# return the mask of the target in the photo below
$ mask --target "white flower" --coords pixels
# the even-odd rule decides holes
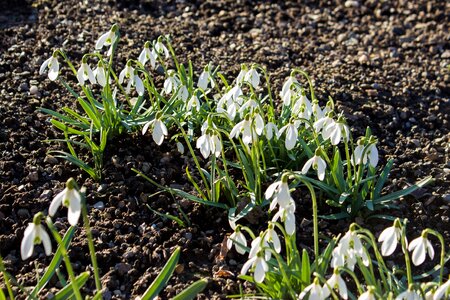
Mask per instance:
[[[298,129],[295,122],[294,123],[290,122],[290,123],[281,128],[278,134],[278,138],[281,136],[284,131],[286,131],[285,146],[287,150],[290,150],[294,148],[297,142],[298,136]]]
[[[329,115],[325,115],[325,116],[317,120],[313,125],[314,128],[317,133],[319,133],[321,132],[323,128],[325,128],[329,125],[335,122]]]
[[[150,125],[153,124],[153,128],[152,137],[155,142],[157,145],[161,145],[164,139],[168,134],[168,132],[167,128],[160,118],[157,118],[145,124],[142,130],[142,134],[144,135],[147,131]]]
[[[450,293],[450,278],[446,283],[442,284],[435,292],[433,298],[433,300],[448,299],[446,296],[448,297]]]
[[[295,77],[291,76],[290,75],[283,85],[280,95],[283,101],[283,105],[288,106],[290,106],[291,102],[292,92],[292,85],[297,84],[298,84],[298,82]]]
[[[217,112],[220,113],[226,113],[228,117],[233,121],[236,115],[236,111],[239,110],[240,106],[243,102],[242,97],[243,93],[239,85],[237,85],[232,88],[223,96],[222,96],[217,105]]]
[[[407,290],[399,294],[395,299],[396,300],[420,300],[423,298],[417,292],[410,288],[407,289]]]
[[[68,218],[69,224],[73,226],[77,225],[81,212],[81,196],[79,192],[76,188],[76,183],[71,177],[66,184],[66,188],[55,196],[50,205],[49,210],[49,215],[52,216],[54,215],[61,204],[68,208]]]
[[[395,250],[397,246],[398,242],[401,237],[401,231],[400,227],[396,225],[398,221],[396,220],[394,223],[394,225],[383,230],[378,239],[379,242],[382,242],[381,251],[382,255],[384,256],[388,256],[392,254]]]
[[[331,293],[330,289],[337,289],[342,299],[347,299],[348,297],[348,291],[345,282],[341,276],[337,269],[335,269],[332,276],[329,278],[323,288],[323,294],[324,298],[327,298]]]
[[[219,157],[222,150],[222,145],[219,136],[215,134],[209,134],[211,133],[205,131],[205,133],[197,139],[196,146],[196,148],[200,149],[200,151],[202,155],[205,159],[209,157],[212,152],[216,156],[214,157]]]
[[[258,86],[260,82],[260,76],[256,69],[255,68],[251,68],[245,75],[244,77],[244,81],[248,82],[256,89]]]
[[[51,57],[43,62],[40,68],[39,73],[41,75],[44,73],[47,68],[49,69],[48,76],[48,78],[52,81],[56,80],[59,74],[59,62],[58,62],[56,54],[53,54]]]
[[[150,63],[153,69],[155,68],[156,64],[157,55],[154,49],[150,50],[150,46],[149,48],[150,43],[148,42],[146,42],[144,46],[144,48],[141,52],[139,56],[138,61],[144,66],[149,59],[150,61]]]
[[[242,275],[245,275],[248,271],[250,267],[254,268],[254,276],[255,282],[260,283],[264,282],[265,274],[268,270],[268,266],[267,263],[262,256],[257,255],[249,259],[243,266],[241,272]]]
[[[273,123],[272,122],[268,122],[265,127],[265,134],[267,139],[270,140],[275,136],[278,136],[278,130],[277,126]]]
[[[189,92],[186,86],[182,85],[178,90],[177,95],[178,99],[182,100],[185,103],[189,96]]]
[[[85,85],[85,81],[89,79],[89,82],[90,80],[91,84],[95,84],[96,82],[95,76],[92,70],[88,64],[84,61],[83,61],[80,67],[77,72],[77,78],[80,84],[80,85],[84,86]]]
[[[316,120],[323,119],[321,118],[325,117],[325,112],[321,108],[318,101],[316,100],[314,100],[312,105],[312,109],[313,115],[314,115]]]
[[[131,86],[135,86],[137,92],[139,96],[143,95],[145,91],[145,88],[143,82],[138,75],[136,70],[131,66],[131,63],[127,63],[126,67],[123,69],[119,75],[119,84],[123,84],[125,78],[128,78],[129,80],[126,87],[125,91],[128,95],[129,94],[131,89]]]
[[[285,229],[287,234],[291,236],[295,233],[296,226],[295,221],[295,212],[296,208],[294,200],[291,198],[289,203],[285,208],[281,207],[279,209],[277,213],[273,216],[272,221],[272,222],[276,222],[279,218],[280,219],[284,222]]]
[[[331,264],[333,268],[335,268],[347,265],[352,271],[356,262],[356,258],[359,257],[361,258],[364,265],[369,267],[369,258],[361,241],[359,237],[355,231],[351,227],[349,231],[343,236],[339,242],[337,247],[333,250],[332,255],[332,259]]]
[[[173,71],[170,71],[168,72],[169,76],[164,82],[164,86],[163,90],[166,95],[170,94],[172,91],[176,91],[178,88],[178,87],[180,84],[179,80],[176,75]]]
[[[301,173],[305,175],[309,170],[312,165],[313,169],[317,170],[317,173],[319,180],[323,181],[325,176],[326,163],[324,159],[323,159],[318,155],[316,150],[316,154],[307,161],[303,167],[301,171]]]
[[[26,229],[25,228],[24,236],[21,243],[21,254],[22,260],[25,260],[32,256],[33,253],[34,245],[39,244],[43,244],[46,255],[50,255],[52,250],[50,238],[48,234],[40,223],[42,217],[35,217],[33,223],[29,223]]]
[[[300,115],[300,113],[302,117],[306,119],[309,119],[312,114],[312,108],[311,103],[308,98],[304,95],[302,95],[295,103],[293,109],[292,108],[292,113],[295,115]]]
[[[234,244],[235,246],[236,251],[240,254],[245,254],[246,250],[247,249],[243,248],[247,246],[247,241],[245,236],[237,227],[236,231],[231,234],[227,241],[227,249],[231,249]]]
[[[272,223],[269,223],[269,225],[264,236],[264,240],[273,244],[273,247],[276,252],[279,253],[281,252],[281,245],[280,240],[274,228],[276,226]]]
[[[252,132],[252,123],[248,116],[247,118],[243,120],[235,125],[232,129],[230,133],[230,138],[238,138],[241,133],[242,135],[242,139],[243,143],[247,145],[251,143],[252,143],[253,140],[256,140],[256,132]]]
[[[242,83],[245,79],[244,79],[247,72],[247,70],[241,68],[241,69],[236,79],[236,83],[237,85]]]
[[[110,56],[112,53],[112,47],[117,38],[116,32],[118,29],[118,25],[114,24],[109,31],[104,34],[100,36],[96,43],[95,47],[96,51],[101,49],[105,46],[107,46],[111,45],[107,53],[107,56]]]
[[[306,295],[310,294],[309,295],[308,300],[323,300],[327,297],[324,296],[324,290],[319,283],[319,279],[315,278],[312,284],[311,284],[304,289],[299,296],[298,299],[304,299]]]
[[[125,78],[129,78],[132,80],[134,73],[134,69],[131,65],[131,62],[128,62],[123,70],[120,72],[119,77],[119,83],[122,84],[123,84]]]
[[[413,251],[412,256],[412,260],[414,265],[417,266],[421,264],[425,261],[426,256],[427,252],[431,260],[432,258],[433,260],[435,252],[431,244],[427,238],[426,234],[422,233],[423,234],[419,237],[413,240],[409,245],[408,249],[409,251]]]
[[[268,187],[265,193],[265,198],[268,200],[273,197],[273,199],[270,206],[270,210],[273,210],[277,203],[281,208],[286,208],[289,204],[291,197],[288,184],[287,181],[287,176],[283,176],[281,180],[273,183]]]
[[[198,81],[197,86],[203,90],[206,90],[208,86],[208,83],[211,83],[211,88],[215,88],[215,84],[209,71],[210,70],[203,70],[203,71],[200,75]]]
[[[372,287],[370,286],[368,290],[368,291],[365,292],[358,297],[358,300],[376,300],[375,294]]]
[[[188,102],[187,105],[187,110],[191,112],[194,107],[196,111],[199,111],[200,109],[200,102],[197,96],[196,95],[192,95],[192,96]]]
[[[158,54],[164,54],[164,55],[167,60],[170,56],[170,54],[168,50],[164,44],[159,40],[158,40],[155,45],[155,47],[154,47]]]
[[[322,131],[322,135],[324,139],[325,140],[330,139],[332,145],[338,145],[342,138],[344,138],[344,140],[348,140],[349,136],[349,130],[347,125],[342,122],[338,121],[337,122],[333,122],[327,125]]]
[[[369,160],[370,165],[374,166],[375,168],[378,163],[378,150],[377,150],[375,142],[374,142],[370,144],[366,147],[363,142],[364,141],[359,141],[357,146],[354,151],[354,153],[351,157],[351,161],[352,165],[358,165],[362,163],[364,166]]]
[[[100,85],[103,87],[105,87],[107,82],[107,75],[106,71],[103,66],[102,63],[99,62],[98,66],[97,67],[93,72],[94,75],[99,85]]]

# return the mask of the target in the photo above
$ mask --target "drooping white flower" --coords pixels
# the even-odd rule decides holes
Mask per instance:
[[[157,53],[161,54],[159,55],[164,54],[165,59],[166,59],[170,58],[170,54],[166,46],[162,43],[160,39],[159,38],[154,47]]]
[[[103,87],[105,87],[107,82],[107,73],[103,66],[103,65],[100,61],[97,67],[93,72],[94,75],[97,81],[97,83]]]
[[[242,104],[243,100],[241,96],[243,95],[243,93],[239,85],[237,85],[232,88],[223,96],[222,96],[217,105],[216,109],[218,113],[226,113],[230,120],[234,120],[236,113],[240,108]]]
[[[275,230],[275,226],[273,223],[269,222],[269,224],[268,228],[265,233],[264,238],[265,241],[269,243],[272,243],[274,250],[278,253],[282,252],[281,251],[281,245],[280,240]]]
[[[322,110],[319,104],[318,100],[315,99],[312,104],[312,111],[316,121],[321,119],[326,116],[324,110]]]
[[[128,79],[133,80],[134,73],[134,69],[131,65],[131,64],[130,60],[126,65],[124,69],[120,72],[119,77],[119,83],[122,84],[123,84],[125,78],[130,78]]]
[[[298,299],[303,299],[306,297],[305,296],[309,295],[308,300],[323,300],[327,297],[324,296],[324,290],[320,284],[318,278],[315,278],[313,282],[302,291],[299,296]]]
[[[211,88],[213,88],[215,87],[215,83],[213,79],[209,70],[209,67],[206,67],[200,75],[198,81],[197,86],[203,90],[206,90],[208,87],[209,82],[211,84]]]
[[[312,114],[312,107],[311,103],[307,97],[305,96],[307,95],[301,95],[296,101],[292,110],[293,115],[298,115],[304,118],[305,119],[309,119]]]
[[[178,88],[180,84],[180,82],[176,74],[173,70],[169,70],[168,73],[169,75],[164,82],[164,86],[163,91],[166,95],[170,94],[172,91],[176,91]]]
[[[309,170],[312,166],[314,170],[317,170],[317,175],[319,179],[319,180],[323,181],[325,176],[326,163],[325,160],[320,157],[320,149],[319,147],[317,151],[316,149],[316,154],[307,161],[303,167],[301,171],[301,173],[305,175]]]
[[[248,72],[246,67],[244,66],[245,67],[241,67],[241,69],[236,79],[236,85],[238,85],[242,83],[245,79],[245,77],[247,73]]]
[[[374,288],[371,286],[369,286],[368,290],[362,294],[358,297],[358,300],[376,300],[375,291],[374,293]]]
[[[43,244],[46,255],[50,255],[52,250],[50,238],[48,234],[40,223],[43,216],[41,212],[35,215],[33,222],[28,224],[27,228],[25,229],[24,236],[21,243],[21,256],[22,260],[25,260],[32,256],[34,247],[34,245],[39,244]]]
[[[283,101],[283,105],[286,106],[290,106],[291,102],[291,99],[293,95],[292,88],[293,85],[298,84],[298,82],[296,78],[290,75],[283,85],[282,90],[280,94],[281,98]]]
[[[372,143],[371,143],[367,146],[364,145],[364,141],[360,140],[351,157],[351,161],[352,165],[359,165],[362,163],[364,166],[369,160],[369,162],[372,167],[376,167],[378,163],[379,158],[378,157],[378,150],[377,150],[375,142],[371,139]]]
[[[387,228],[383,230],[378,239],[379,242],[382,242],[381,251],[382,255],[384,256],[388,256],[392,254],[394,252],[401,237],[401,229],[399,225],[399,220],[395,220],[393,226]]]
[[[274,210],[277,204],[282,208],[286,208],[289,204],[291,197],[288,184],[287,182],[288,178],[285,174],[284,176],[282,176],[281,180],[273,183],[269,186],[265,192],[265,198],[268,200],[272,198],[273,196],[273,199],[270,206],[269,210]]]
[[[425,260],[427,252],[431,260],[432,258],[433,260],[435,252],[430,242],[427,237],[427,234],[423,232],[421,236],[413,240],[409,245],[408,249],[409,251],[413,251],[412,256],[412,260],[414,265],[416,266],[421,265]]]
[[[221,153],[222,149],[222,144],[218,135],[217,134],[213,134],[210,130],[206,130],[203,134],[203,135],[198,138],[196,144],[196,148],[198,148],[205,159],[209,157],[211,153],[215,155],[215,157],[219,157]]]
[[[56,80],[59,74],[59,63],[57,59],[57,56],[56,51],[52,56],[43,62],[40,68],[39,73],[41,75],[44,73],[47,68],[49,69],[48,74],[48,78],[52,81]]]
[[[450,278],[446,283],[442,284],[435,292],[433,296],[433,300],[448,299],[448,296],[450,296]]]
[[[365,266],[369,266],[370,261],[368,256],[362,243],[358,235],[355,231],[352,226],[351,226],[349,231],[342,237],[337,246],[332,253],[332,259],[331,264],[333,268],[341,267],[346,265],[353,270],[357,257],[361,258],[362,261]]]
[[[289,204],[284,208],[280,206],[280,207],[277,213],[273,216],[272,221],[273,222],[277,222],[279,218],[284,223],[285,229],[287,234],[291,236],[295,233],[296,228],[295,217],[295,212],[296,208],[294,200],[291,197]]]
[[[323,129],[324,128],[325,128],[329,125],[335,122],[332,118],[331,115],[332,114],[326,114],[325,116],[317,120],[313,125],[314,128],[317,133],[321,133]]]
[[[227,240],[227,249],[231,249],[234,244],[236,251],[240,254],[245,254],[246,250],[247,249],[243,248],[247,246],[247,241],[245,236],[242,232],[238,226],[236,229],[230,236]]]
[[[168,131],[166,125],[162,122],[161,118],[155,118],[155,119],[145,124],[142,130],[142,131],[143,136],[147,131],[150,125],[153,125],[152,137],[154,141],[157,145],[161,145],[166,135],[167,136],[168,135]]]
[[[348,126],[343,122],[339,120],[338,121],[328,124],[322,131],[322,136],[325,140],[330,139],[332,145],[338,145],[342,138],[347,141],[348,141],[350,133],[349,130]]]
[[[264,259],[264,257],[258,255],[249,259],[243,266],[241,272],[242,275],[245,275],[251,267],[255,270],[253,272],[254,274],[254,278],[256,283],[262,283],[264,280],[266,272],[269,270],[267,262]]]
[[[155,70],[157,55],[154,49],[150,50],[150,42],[146,42],[144,45],[144,49],[141,52],[139,56],[138,60],[144,67],[146,63],[146,62],[150,60],[151,67]]]
[[[73,226],[77,225],[81,212],[81,196],[78,190],[77,190],[75,181],[71,177],[66,184],[66,188],[55,196],[50,205],[49,210],[49,215],[52,216],[56,213],[57,209],[62,205],[68,208],[68,218],[69,224]]]
[[[332,276],[329,278],[323,288],[323,294],[324,298],[326,298],[331,294],[331,290],[329,289],[336,289],[343,300],[344,299],[348,299],[348,292],[347,287],[344,280],[343,279],[340,275],[339,270],[335,269]]]
[[[395,299],[396,300],[420,300],[422,299],[421,295],[416,292],[416,291],[411,287],[404,291],[398,295]]]
[[[118,25],[114,24],[109,31],[100,36],[96,43],[95,47],[96,51],[101,49],[105,46],[110,46],[110,47],[107,53],[107,56],[111,56],[112,52],[113,45],[117,38],[117,34],[116,33],[118,30]]]
[[[288,150],[292,150],[295,146],[297,142],[298,136],[298,128],[296,122],[290,122],[290,123],[286,125],[280,129],[278,134],[278,138],[282,135],[284,131],[286,131],[285,144],[286,149]]]
[[[252,67],[245,75],[243,80],[251,84],[255,90],[259,85],[260,83],[260,76],[256,69]]]
[[[194,93],[194,96],[193,94],[187,104],[187,111],[192,111],[194,109],[198,112],[200,109],[200,102],[197,96]]]
[[[92,70],[85,60],[84,58],[83,61],[77,72],[77,78],[79,83],[83,86],[85,85],[85,81],[89,79],[89,81],[92,83],[90,84],[95,84],[96,82],[95,76]]]
[[[256,141],[257,137],[256,136],[256,132],[252,131],[252,121],[251,121],[249,116],[248,115],[245,119],[235,125],[232,129],[230,133],[230,138],[238,138],[241,133],[242,135],[242,140],[245,145],[249,145],[252,141]]]
[[[276,137],[277,137],[279,132],[277,127],[276,124],[272,123],[273,122],[268,122],[265,127],[265,134],[267,139],[270,140],[275,136]]]

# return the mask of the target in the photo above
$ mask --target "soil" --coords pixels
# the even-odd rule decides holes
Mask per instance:
[[[270,70],[272,85],[278,89],[292,68],[300,67],[312,76],[318,97],[326,101],[330,95],[348,119],[354,133],[361,136],[368,125],[378,138],[382,163],[392,157],[395,162],[386,191],[399,190],[428,175],[435,177],[434,183],[399,201],[399,209],[384,213],[411,219],[409,231],[413,239],[427,226],[441,231],[450,246],[450,225],[449,98],[450,69],[449,27],[450,5],[440,0],[422,1],[285,1],[124,1],[118,0],[88,1],[24,0],[0,3],[0,251],[8,270],[26,287],[36,283],[36,270],[41,273],[50,260],[38,245],[31,260],[21,261],[20,244],[24,229],[37,211],[46,211],[53,196],[62,189],[70,176],[86,187],[90,216],[106,299],[127,299],[142,294],[158,273],[176,246],[182,247],[180,264],[161,297],[169,298],[197,279],[209,276],[210,282],[198,299],[218,299],[253,287],[237,279],[241,265],[246,259],[233,251],[225,253],[222,243],[230,232],[226,211],[201,206],[163,193],[151,196],[159,190],[131,171],[132,167],[142,170],[163,184],[192,190],[183,170],[191,159],[178,153],[173,142],[166,142],[158,148],[148,135],[128,134],[111,141],[105,157],[104,179],[97,184],[71,164],[48,155],[48,151],[64,147],[45,140],[63,137],[49,123],[49,117],[36,110],[41,107],[56,109],[73,105],[74,99],[59,85],[38,74],[39,66],[57,48],[63,48],[76,63],[93,48],[97,38],[115,23],[121,26],[120,61],[137,57],[145,41],[154,39],[163,34],[171,34],[176,53],[182,62],[192,60],[197,71],[211,61],[229,76],[236,75],[242,63],[258,63]],[[76,273],[85,270],[90,263],[84,231],[79,229],[71,248],[71,257]],[[311,211],[305,207],[298,215],[299,244],[311,246]],[[147,210],[147,204],[159,212],[177,214],[180,208],[187,213],[190,223],[182,227]],[[323,221],[320,228],[330,236],[348,228],[349,221]],[[377,232],[388,225],[378,221],[358,219],[357,221]],[[63,230],[67,227],[66,212],[62,211],[54,218],[57,228]],[[42,295],[54,293],[60,288],[54,279],[55,287],[45,290]],[[94,288],[90,280],[86,289]]]

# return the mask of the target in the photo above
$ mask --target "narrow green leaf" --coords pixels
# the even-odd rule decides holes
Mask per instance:
[[[71,134],[79,135],[80,136],[84,136],[88,135],[88,132],[83,132],[68,126],[67,124],[61,122],[54,119],[52,119],[51,122],[54,126],[62,131],[66,131]]]
[[[65,287],[55,294],[55,300],[62,300],[71,299],[74,295],[73,287],[72,284],[68,283]],[[75,278],[76,283],[77,281],[77,286],[81,289],[83,285],[87,282],[88,279],[90,274],[89,271],[87,271],[82,273]]]
[[[346,185],[345,178],[344,176],[342,163],[339,150],[336,147],[335,153],[333,159],[332,167],[332,171],[336,176],[338,187],[339,185],[339,190],[343,191],[344,190],[346,189]],[[339,201],[341,203],[342,203],[340,199]]]
[[[301,269],[301,277],[302,283],[304,286],[305,287],[309,285],[310,284],[311,274],[311,269],[309,256],[305,248],[302,252]]]
[[[164,288],[167,283],[172,275],[175,268],[178,262],[180,254],[180,247],[177,247],[157,277],[141,297],[141,300],[148,300],[152,299],[158,295],[160,291]]]
[[[175,300],[189,300],[194,299],[197,295],[199,293],[203,291],[206,287],[209,281],[205,278],[197,281],[192,284],[172,299]]]
[[[147,204],[146,206],[154,213],[159,216],[163,218],[166,218],[176,222],[179,226],[184,227],[186,227],[186,224],[179,218],[168,213],[163,214],[153,209]]]
[[[339,212],[341,213],[337,213],[328,215],[320,215],[319,217],[323,219],[334,220],[346,219],[350,217],[350,215],[346,212]]]
[[[381,191],[386,181],[390,171],[393,165],[394,160],[392,159],[390,159],[385,166],[377,182],[373,193],[373,197],[371,198],[375,199],[379,198],[381,194]]]
[[[392,201],[401,197],[407,195],[424,186],[431,182],[433,178],[430,176],[428,176],[415,184],[409,187],[399,191],[391,193],[382,197],[373,200],[374,204],[376,204],[388,202]]]
[[[83,99],[82,98],[78,98],[78,101],[88,116],[92,121],[93,122],[96,129],[99,130],[100,130],[101,126],[101,122],[100,121],[101,115],[97,115],[94,111],[92,107]]]
[[[3,291],[3,289],[0,289],[0,300],[6,300],[6,297]]]
[[[31,298],[36,298],[39,292],[43,289],[54,274],[56,270],[60,265],[62,258],[61,250],[61,246],[59,246],[56,251],[50,264],[47,268],[44,274],[37,283],[31,293]],[[68,249],[71,241],[75,232],[75,227],[71,226],[67,231],[64,236],[62,240],[65,249]]]
[[[70,154],[63,151],[51,151],[48,153],[59,153],[59,155],[54,155],[55,157],[60,158],[66,159],[68,161],[74,164],[90,175],[94,180],[98,180],[99,179],[94,169],[79,159]]]
[[[230,208],[228,212],[228,218],[230,222],[235,223],[239,220],[247,215],[254,207],[254,203],[250,202],[239,212],[237,216],[235,215],[236,211],[236,207]]]

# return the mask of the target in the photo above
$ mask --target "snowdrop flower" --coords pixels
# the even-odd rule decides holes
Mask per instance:
[[[213,133],[214,132],[210,129],[209,129],[205,131],[203,135],[198,138],[196,144],[196,148],[200,149],[200,151],[202,155],[205,159],[209,157],[210,155],[214,153],[215,157],[219,157],[222,150],[222,145],[220,139],[218,135]]]
[[[215,83],[213,79],[209,70],[209,66],[207,66],[200,75],[198,81],[197,86],[203,90],[206,90],[208,87],[209,82],[211,84],[211,88],[213,88],[215,87]]]
[[[367,291],[362,294],[358,297],[358,300],[376,300],[374,289],[374,287],[373,286],[369,286]]]
[[[312,112],[315,117],[315,120],[318,120],[326,116],[324,110],[322,110],[317,99],[315,99],[312,104]]]
[[[256,134],[257,133],[252,130],[252,122],[249,115],[247,115],[244,120],[236,124],[233,128],[230,133],[230,137],[231,139],[236,138],[238,138],[241,133],[242,135],[242,140],[245,145],[248,145],[257,139]]]
[[[178,88],[178,87],[180,84],[179,80],[177,76],[173,70],[169,70],[168,72],[169,76],[164,82],[164,86],[163,91],[166,95],[170,94],[172,91],[176,91]]]
[[[93,72],[94,75],[99,85],[100,85],[103,87],[105,87],[107,82],[107,73],[103,66],[103,64],[100,60],[99,62],[96,69]]]
[[[142,134],[144,135],[147,131],[150,125],[154,124],[153,125],[152,137],[154,141],[157,145],[161,145],[164,139],[168,134],[168,132],[167,128],[161,119],[161,115],[157,117],[153,120],[145,124],[142,130]]]
[[[269,270],[267,262],[265,261],[263,256],[259,253],[257,255],[249,259],[243,266],[241,272],[242,275],[245,275],[251,267],[254,269],[254,276],[255,282],[260,283],[262,283],[264,280],[266,272]]]
[[[342,277],[341,277],[339,272],[338,269],[334,269],[333,275],[329,278],[323,288],[323,294],[324,298],[326,298],[331,294],[331,290],[329,289],[337,289],[342,299],[347,299],[348,297],[348,291],[345,282]]]
[[[308,300],[322,300],[326,298],[324,294],[324,290],[319,283],[319,282],[318,277],[314,278],[313,283],[306,287],[301,293],[298,298],[299,299],[304,299],[306,295],[309,295]]]
[[[318,133],[322,132],[323,128],[325,128],[329,125],[334,123],[335,122],[332,118],[332,113],[327,113],[326,115],[314,122],[313,126],[316,132]]]
[[[325,160],[320,157],[321,149],[320,147],[316,149],[315,154],[315,155],[308,160],[303,167],[301,171],[301,173],[305,175],[309,170],[312,166],[314,170],[317,170],[317,175],[319,179],[319,180],[323,181],[325,176],[326,163]]]
[[[296,226],[295,221],[295,212],[296,208],[294,200],[291,198],[289,203],[285,208],[281,207],[279,209],[277,213],[273,216],[272,221],[272,222],[276,222],[279,219],[284,222],[285,229],[287,234],[291,236],[295,233]]]
[[[435,292],[433,298],[433,300],[447,299],[446,296],[448,297],[450,294],[450,278],[449,279],[446,283],[442,284]]]
[[[295,122],[290,121],[290,123],[281,128],[278,134],[278,138],[281,136],[284,131],[286,131],[285,146],[287,150],[290,150],[294,148],[297,142],[298,136],[298,124]]]
[[[339,118],[339,120],[335,122],[333,122],[327,125],[322,131],[322,135],[325,140],[330,139],[332,145],[338,145],[342,138],[346,141],[349,139],[349,134],[350,134],[348,126],[345,124],[343,118]]]
[[[298,84],[298,82],[294,76],[289,76],[288,78],[283,85],[280,95],[283,101],[283,105],[286,106],[290,106],[291,102],[291,99],[293,95],[292,88],[292,86]]]
[[[239,85],[236,85],[227,92],[219,101],[217,105],[217,112],[220,113],[226,113],[230,120],[234,120],[236,113],[239,109],[242,104],[243,100],[241,96],[243,95],[243,93]]]
[[[240,255],[245,254],[246,250],[247,249],[243,248],[247,246],[247,241],[245,236],[241,231],[239,226],[237,226],[235,230],[230,236],[227,240],[227,249],[231,249],[234,244],[236,250]]]
[[[134,69],[131,65],[131,61],[129,61],[126,66],[121,72],[119,75],[119,84],[123,84],[125,78],[128,78],[129,80],[125,89],[125,93],[129,94],[131,89],[131,86],[135,86],[137,92],[139,96],[143,95],[145,91],[145,88],[143,82],[138,75],[137,70]]]
[[[365,266],[369,266],[369,259],[360,239],[351,224],[349,231],[343,236],[339,242],[337,247],[333,250],[332,255],[333,257],[331,263],[332,267],[335,268],[347,265],[352,271],[356,262],[356,257],[361,257],[362,261]]]
[[[350,269],[353,270],[356,263],[357,263],[357,259],[355,251],[352,249],[346,249],[342,244],[338,244],[338,246],[333,250],[332,255],[331,266],[334,268],[342,267],[346,266]]]
[[[168,50],[165,45],[161,42],[161,38],[159,38],[154,47],[157,53],[160,54],[164,54],[164,56],[166,59],[170,58],[170,54]]]
[[[399,294],[395,299],[396,300],[420,300],[422,299],[421,295],[420,295],[415,291],[414,290],[412,286],[410,286],[407,290]]]
[[[197,112],[200,110],[200,102],[197,96],[194,93],[190,99],[187,104],[187,110],[191,112],[194,107]]]
[[[269,242],[272,243],[274,250],[278,253],[282,252],[281,251],[281,245],[280,240],[276,232],[274,227],[275,227],[274,223],[270,222],[269,223],[268,228],[264,236],[264,240],[269,243]]]
[[[156,64],[157,55],[154,49],[150,50],[150,42],[147,41],[144,45],[144,49],[141,52],[138,58],[138,60],[143,66],[147,63],[146,62],[150,60],[150,63],[153,69],[155,68]]]
[[[85,81],[89,79],[89,81],[92,83],[90,84],[95,84],[96,82],[95,76],[92,70],[89,65],[88,65],[85,57],[83,57],[81,66],[80,67],[77,72],[77,78],[79,83],[83,86],[85,85]]]
[[[55,51],[52,56],[43,62],[40,68],[39,73],[41,75],[44,73],[47,68],[49,69],[48,74],[48,78],[52,81],[56,80],[59,74],[59,63],[57,59],[57,52]]]
[[[308,98],[304,95],[302,95],[295,103],[293,108],[292,111],[292,112],[294,115],[298,115],[302,114],[302,115],[305,119],[309,119],[312,114],[312,106]]]
[[[394,252],[401,237],[401,227],[399,219],[395,219],[393,226],[387,228],[383,230],[378,239],[379,242],[382,242],[381,251],[382,255],[384,256],[388,256],[392,254]]]
[[[50,205],[49,210],[49,215],[52,216],[56,213],[57,209],[62,205],[68,208],[68,220],[70,225],[75,226],[77,225],[81,212],[81,196],[76,186],[76,181],[71,177],[66,183],[66,188],[55,196]]]
[[[242,64],[241,69],[236,79],[236,81],[237,85],[241,84],[245,79],[245,77],[247,73],[247,68],[244,64],[243,66]]]
[[[359,165],[362,163],[364,166],[368,161],[372,167],[376,167],[378,163],[379,158],[378,157],[378,151],[376,147],[376,140],[372,135],[368,141],[368,145],[365,147],[366,138],[361,138],[358,142],[358,144],[353,153],[351,157],[351,161],[352,165]]]
[[[427,232],[423,231],[421,236],[413,240],[409,245],[408,249],[409,251],[413,251],[412,256],[412,260],[414,265],[416,266],[421,265],[425,260],[427,252],[431,260],[432,258],[433,260],[435,252],[433,248],[427,237]]]
[[[287,180],[288,180],[288,175],[283,175],[280,181],[275,182],[270,185],[265,192],[265,198],[268,200],[273,197],[271,204],[269,209],[272,210],[276,207],[277,203],[281,208],[286,208],[289,204],[291,200],[291,197]]]
[[[113,45],[117,38],[117,34],[115,33],[119,30],[118,25],[114,24],[109,31],[104,34],[100,36],[96,43],[95,47],[96,51],[101,49],[105,46],[110,46],[110,47],[107,53],[107,56],[111,56],[112,52]]]
[[[24,236],[21,243],[21,254],[22,260],[25,260],[32,256],[34,247],[34,245],[42,243],[44,247],[45,253],[47,256],[51,254],[52,248],[50,238],[48,234],[45,230],[41,224],[41,220],[44,214],[41,213],[37,213],[34,217],[33,222],[28,224],[27,228],[25,229]]]
[[[275,136],[278,136],[278,130],[277,126],[273,123],[272,122],[268,122],[265,127],[265,134],[267,139],[270,140]]]
[[[256,69],[253,66],[245,75],[243,80],[251,84],[255,90],[259,85],[260,81],[260,76]]]

